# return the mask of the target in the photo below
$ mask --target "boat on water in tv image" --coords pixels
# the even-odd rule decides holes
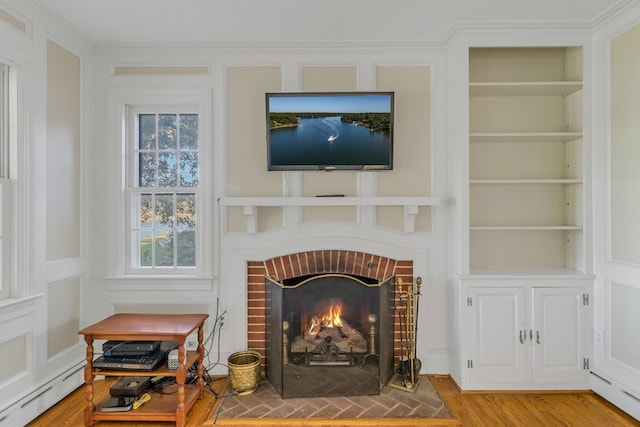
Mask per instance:
[[[362,92],[306,93],[266,93],[268,170],[389,170],[393,168],[393,142],[394,96],[393,92]]]

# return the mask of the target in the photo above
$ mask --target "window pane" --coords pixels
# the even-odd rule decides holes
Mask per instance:
[[[198,115],[194,114],[184,114],[180,116],[180,147],[182,150],[191,149],[198,149]]]
[[[177,218],[177,228],[186,229],[191,229],[195,228],[196,221],[195,206],[195,194],[181,194],[177,196],[176,204],[177,204],[176,214]]]
[[[139,153],[139,187],[156,187],[156,155],[152,153]]]
[[[180,157],[180,187],[198,187],[198,152],[181,152]]]
[[[153,224],[153,209],[152,194],[138,194],[137,197],[138,214],[136,218],[137,221],[134,227],[139,228],[152,228]]]
[[[177,149],[177,114],[160,114],[158,123],[159,130],[158,147],[160,150],[165,149]]]
[[[156,133],[155,114],[140,114],[139,117],[139,143],[139,149],[155,149]]]
[[[177,157],[176,153],[172,152],[173,153],[163,153],[159,154],[158,163],[158,186],[163,187],[177,187]]]
[[[152,265],[153,254],[152,251],[152,232],[148,230],[143,230],[135,233],[138,248],[139,252],[139,258],[138,262],[140,267],[151,267]]]
[[[164,227],[169,228],[174,228],[174,213],[173,194],[156,194],[155,211],[155,218],[156,224],[154,224],[154,228]]]
[[[174,266],[173,235],[173,231],[169,230],[158,230],[154,233],[155,241],[155,265],[161,267],[170,267]]]
[[[177,266],[187,266],[192,267],[196,265],[195,261],[196,245],[195,231],[187,230],[182,230],[177,232]]]

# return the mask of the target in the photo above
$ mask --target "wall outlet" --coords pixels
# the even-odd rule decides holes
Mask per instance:
[[[185,349],[188,350],[196,350],[198,345],[198,341],[197,334],[190,334],[185,341]]]
[[[594,341],[595,345],[599,346],[603,346],[604,344],[604,334],[602,330],[597,328],[595,328],[594,331]]]
[[[228,314],[227,313],[220,315],[219,325],[220,323],[220,329],[226,329],[228,325],[227,326],[227,322]]]

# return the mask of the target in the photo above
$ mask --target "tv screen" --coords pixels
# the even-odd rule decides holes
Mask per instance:
[[[335,93],[266,93],[266,105],[268,170],[389,170],[393,168],[393,138],[394,92],[337,92]]]

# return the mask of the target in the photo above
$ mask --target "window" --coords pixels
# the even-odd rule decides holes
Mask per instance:
[[[12,184],[9,173],[10,158],[9,111],[10,104],[9,81],[9,66],[0,63],[0,298],[5,298],[9,296],[10,292],[10,280],[11,250],[12,210],[13,210],[11,201],[12,189]]]
[[[162,274],[169,273],[189,274],[197,272],[200,249],[201,224],[198,219],[201,211],[199,120],[197,111],[174,108],[169,110],[156,108],[129,107],[127,122],[129,126],[128,151],[128,195],[130,217],[129,238],[130,272]]]
[[[9,66],[0,63],[0,178],[9,178]]]

